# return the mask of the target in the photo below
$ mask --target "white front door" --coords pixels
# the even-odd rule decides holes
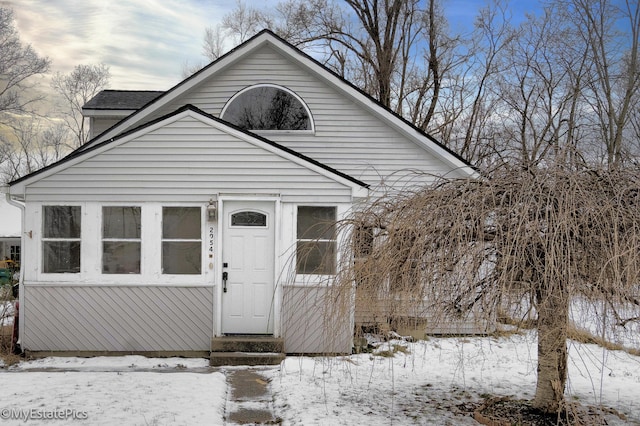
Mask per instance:
[[[226,334],[273,334],[274,314],[274,283],[275,203],[266,201],[225,201],[223,205],[224,214],[222,228],[223,232],[222,247],[222,332]]]

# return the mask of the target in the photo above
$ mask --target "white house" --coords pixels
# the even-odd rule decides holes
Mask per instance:
[[[103,91],[83,108],[91,123],[93,139],[61,161],[10,183],[10,197],[25,204],[23,275],[20,295],[22,348],[33,351],[208,352],[212,337],[235,335],[265,335],[283,338],[286,353],[351,352],[352,315],[332,319],[339,327],[329,327],[322,317],[323,276],[335,274],[339,235],[316,225],[342,219],[354,205],[376,195],[372,189],[385,180],[400,187],[416,177],[410,171],[418,170],[437,175],[470,176],[475,171],[459,157],[302,52],[269,31],[265,30],[166,92]]]
[[[11,205],[7,201],[4,194],[0,194],[0,261],[7,259],[20,262],[21,246],[21,213],[19,208]]]

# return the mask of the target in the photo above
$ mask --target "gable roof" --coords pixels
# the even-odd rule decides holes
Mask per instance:
[[[252,52],[266,45],[272,47],[285,56],[334,87],[344,94],[359,101],[364,107],[431,153],[445,162],[453,169],[459,170],[470,176],[478,175],[476,171],[467,161],[432,137],[386,107],[372,97],[291,44],[269,30],[264,30],[219,58],[202,69],[151,101],[144,107],[135,112],[102,133],[76,150],[83,151],[93,144],[102,142],[139,123],[159,109],[186,92],[220,71],[230,66]]]
[[[350,187],[360,196],[365,196],[369,185],[357,179],[315,160],[254,133],[243,129],[207,113],[192,105],[188,104],[166,115],[122,133],[115,137],[95,144],[82,151],[75,151],[59,161],[23,177],[10,182],[9,185],[17,191],[13,194],[22,193],[21,189],[30,184],[80,162],[120,142],[132,139],[177,117],[189,115],[251,143],[262,147],[302,166],[315,171],[338,182]]]
[[[138,110],[161,95],[165,93],[164,91],[113,90],[102,90],[86,103],[82,108],[83,110]]]

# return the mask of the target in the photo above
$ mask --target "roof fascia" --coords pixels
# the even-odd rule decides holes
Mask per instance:
[[[110,116],[125,117],[131,114],[137,110],[133,109],[109,109],[105,108],[103,109],[83,109],[82,111],[84,117],[103,117]]]

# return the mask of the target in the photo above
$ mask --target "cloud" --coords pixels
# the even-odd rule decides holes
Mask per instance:
[[[39,54],[52,58],[52,71],[69,72],[78,64],[106,63],[111,69],[113,88],[134,89],[167,89],[180,81],[183,62],[196,63],[202,61],[202,38],[206,27],[214,25],[236,5],[234,1],[205,2],[200,0],[84,0],[80,2],[73,0],[9,0],[2,3],[14,9],[18,30],[23,41],[31,44]]]

